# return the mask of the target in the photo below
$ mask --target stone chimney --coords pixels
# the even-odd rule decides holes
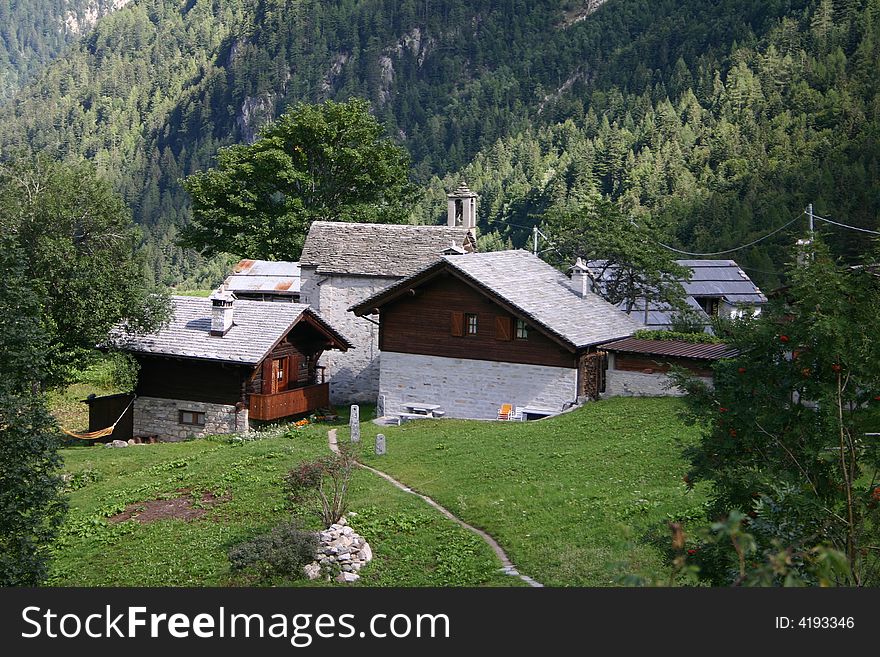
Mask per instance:
[[[447,194],[448,206],[447,222],[449,227],[463,226],[476,237],[477,195],[469,189],[466,183],[463,181],[455,191]]]
[[[571,270],[571,285],[575,292],[582,297],[586,297],[591,292],[591,283],[587,267],[579,256]]]
[[[233,325],[233,303],[236,297],[232,292],[221,289],[213,293],[210,298],[212,303],[212,314],[210,335],[215,336],[222,337],[230,330]]]

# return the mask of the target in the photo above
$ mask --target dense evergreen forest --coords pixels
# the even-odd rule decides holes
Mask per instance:
[[[413,155],[413,177],[426,191],[413,221],[437,222],[444,210],[443,193],[464,176],[481,197],[479,212],[483,246],[523,245],[547,208],[603,194],[635,218],[651,215],[671,244],[688,251],[711,252],[748,242],[794,219],[808,202],[835,220],[875,230],[880,222],[880,0],[478,0],[474,1],[322,0],[136,0],[106,17],[0,109],[0,146],[5,151],[27,146],[66,158],[88,157],[118,188],[145,229],[145,246],[161,283],[207,284],[220,275],[224,263],[205,260],[174,245],[178,229],[188,218],[187,199],[178,179],[209,166],[219,146],[253,139],[259,128],[293,102],[366,97],[389,130]],[[799,223],[735,257],[761,282],[772,287],[803,223]],[[853,257],[864,248],[866,235],[834,228],[830,240],[836,249]]]
[[[34,73],[63,52],[68,45],[92,28],[99,18],[123,6],[130,0],[0,0],[0,99],[7,98],[32,77]]]

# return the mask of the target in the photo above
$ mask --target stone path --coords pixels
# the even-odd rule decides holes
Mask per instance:
[[[431,498],[412,489],[385,473],[362,463],[358,462],[358,466],[373,473],[389,482],[397,488],[403,491],[417,496],[451,520],[468,530],[476,534],[492,548],[502,564],[502,571],[508,575],[518,577],[532,587],[543,587],[543,585],[527,575],[520,573],[504,551],[494,538],[484,531],[467,523],[453,514],[447,509]],[[337,436],[337,429],[331,429],[328,433],[328,444],[331,451],[338,453]]]

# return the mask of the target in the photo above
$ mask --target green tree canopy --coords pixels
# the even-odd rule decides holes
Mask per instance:
[[[657,233],[648,220],[635,221],[625,217],[617,205],[605,198],[593,195],[584,202],[570,206],[556,206],[548,212],[544,220],[544,228],[553,246],[548,252],[549,259],[559,267],[570,267],[578,257],[591,264],[596,292],[615,305],[619,304],[627,312],[637,312],[644,309],[645,302],[652,304],[663,303],[674,309],[684,309],[684,291],[680,282],[688,277],[689,271],[677,264],[670,253],[657,245]]]
[[[193,202],[193,222],[182,231],[182,244],[208,254],[227,252],[250,258],[296,260],[299,256],[309,227],[314,220],[399,223],[405,221],[415,190],[408,180],[409,156],[405,150],[382,136],[382,126],[369,112],[368,102],[355,99],[345,103],[298,104],[262,131],[258,140],[250,145],[236,145],[219,150],[216,167],[190,176],[183,183]]]
[[[39,307],[48,351],[46,384],[58,383],[93,354],[95,346],[105,341],[112,326],[124,321],[134,332],[149,331],[162,324],[168,313],[167,299],[146,285],[144,258],[137,253],[140,234],[131,221],[130,212],[105,181],[97,177],[92,166],[85,163],[69,164],[52,161],[44,157],[32,158],[21,155],[0,166],[0,232],[11,240]]]
[[[48,559],[48,548],[63,516],[65,504],[60,492],[60,480],[56,473],[60,462],[57,454],[57,438],[52,417],[48,413],[41,384],[46,375],[48,336],[43,327],[42,308],[23,263],[25,259],[13,236],[3,234],[0,238],[0,268],[4,281],[0,288],[0,586],[35,586],[46,578]]]
[[[755,537],[757,553],[739,565],[740,557],[725,550],[705,550],[702,566],[717,584],[748,580],[748,561],[763,561],[780,552],[796,568],[824,545],[846,556],[848,572],[842,583],[875,586],[880,580],[880,488],[877,477],[880,470],[880,442],[875,434],[880,430],[880,315],[880,277],[869,268],[851,268],[837,264],[822,243],[815,250],[789,269],[791,286],[758,317],[733,323],[728,338],[741,355],[716,365],[714,390],[684,376],[690,417],[704,428],[701,443],[690,452],[692,468],[687,477],[690,485],[703,480],[712,483],[711,515],[714,520],[734,511],[748,515],[748,531]]]

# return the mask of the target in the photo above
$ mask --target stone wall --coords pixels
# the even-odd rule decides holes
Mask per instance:
[[[186,438],[217,434],[238,433],[248,431],[248,410],[244,409],[236,413],[235,406],[174,399],[164,399],[152,397],[138,397],[134,403],[133,413],[134,435],[158,435],[160,439],[168,441],[178,441]],[[196,426],[179,423],[179,410],[201,412],[205,413],[205,426]]]
[[[356,347],[346,352],[330,351],[325,353],[320,362],[325,367],[330,386],[330,402],[336,404],[359,403],[375,403],[379,389],[379,371],[378,326],[367,319],[359,317],[348,311],[348,308],[397,281],[399,279],[361,276],[329,276],[317,275],[312,268],[303,268],[301,292],[302,303],[308,303],[330,324],[351,341]]]
[[[682,396],[685,392],[672,384],[672,380],[666,373],[647,373],[614,369],[614,353],[608,353],[608,368],[606,374],[606,388],[601,397],[626,396]],[[711,386],[713,382],[712,377],[699,379]]]
[[[405,402],[440,404],[448,418],[495,419],[502,404],[509,403],[515,406],[529,406],[561,411],[565,404],[577,400],[577,374],[576,369],[408,354],[384,351],[381,360],[380,395],[385,395],[385,414],[389,415],[404,412]]]

